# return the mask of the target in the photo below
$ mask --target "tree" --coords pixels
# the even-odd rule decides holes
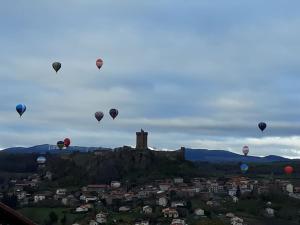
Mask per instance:
[[[63,223],[63,225],[66,224],[67,219],[65,213],[63,217],[60,221],[62,225]]]
[[[238,185],[236,193],[236,197],[238,197],[238,199],[241,195],[241,191],[239,186]]]
[[[49,220],[51,224],[52,224],[58,221],[58,217],[56,213],[52,211],[49,213]]]

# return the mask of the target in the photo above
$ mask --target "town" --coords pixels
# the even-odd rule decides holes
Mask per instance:
[[[191,224],[212,217],[212,212],[218,209],[223,212],[216,215],[216,217],[233,225],[242,225],[247,224],[243,218],[236,215],[228,209],[221,209],[226,205],[237,205],[241,196],[255,193],[259,195],[269,193],[276,187],[278,191],[288,196],[289,198],[300,199],[300,186],[295,186],[290,182],[286,180],[255,180],[240,176],[229,178],[224,180],[218,179],[196,178],[186,181],[180,177],[171,179],[159,180],[138,186],[132,187],[128,184],[117,181],[113,181],[109,184],[92,184],[76,189],[70,190],[63,187],[53,190],[40,191],[40,185],[44,179],[51,180],[51,172],[49,172],[43,177],[35,174],[23,180],[10,180],[9,186],[1,190],[0,199],[4,198],[12,200],[15,195],[16,204],[20,207],[31,207],[56,206],[68,208],[72,214],[79,215],[80,221],[76,221],[72,224],[87,224],[91,225],[104,224],[133,224],[138,225],[161,224],[180,225]],[[274,217],[276,213],[272,206],[272,201],[266,201],[264,211],[265,217]],[[54,214],[52,223],[58,218]]]

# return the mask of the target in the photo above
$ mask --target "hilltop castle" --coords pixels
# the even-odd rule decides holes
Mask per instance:
[[[147,141],[148,136],[148,132],[144,132],[143,128],[142,130],[141,128],[141,132],[136,132],[136,149],[144,150],[148,150]]]
[[[152,151],[148,148],[148,132],[145,132],[142,128],[140,132],[136,132],[136,146],[135,150],[146,152],[150,151],[156,156],[165,157],[172,159],[176,159],[185,160],[185,149],[186,148],[182,147],[178,150],[174,151],[162,151],[158,150]]]

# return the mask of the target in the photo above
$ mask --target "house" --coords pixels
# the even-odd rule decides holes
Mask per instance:
[[[94,185],[89,185],[86,187],[82,188],[83,191],[94,192],[92,191],[100,193],[101,192],[105,192],[109,187],[109,186],[105,184],[101,184],[97,185],[98,184]]]
[[[135,225],[149,225],[149,221],[147,220],[142,220],[144,221],[135,222]]]
[[[46,196],[43,194],[38,194],[34,195],[34,203],[37,203],[38,202],[46,199]]]
[[[266,210],[265,208],[266,216],[270,217],[274,217],[274,209],[270,208],[266,208]]]
[[[94,202],[98,200],[98,197],[94,196],[87,196],[86,195],[85,200],[86,203],[93,202]]]
[[[293,185],[291,184],[287,184],[286,187],[286,191],[289,193],[293,193],[294,192],[293,187]]]
[[[237,191],[237,188],[232,188],[228,190],[228,195],[231,196],[235,196]]]
[[[160,183],[159,186],[160,190],[164,191],[168,191],[171,186],[171,184],[167,183]]]
[[[186,202],[184,201],[174,201],[172,202],[171,203],[171,207],[174,208],[178,207],[182,207],[186,206]]]
[[[24,191],[19,191],[19,193],[18,191],[16,195],[18,200],[21,200],[25,198],[27,193]]]
[[[177,184],[183,183],[183,178],[174,178],[174,183]]]
[[[121,185],[122,184],[118,181],[112,181],[111,183],[111,187],[114,188],[119,188]]]
[[[198,216],[204,216],[205,214],[203,209],[198,208],[194,210],[194,214]]]
[[[173,219],[171,223],[171,225],[186,225],[185,220],[183,219]]]
[[[231,225],[243,225],[243,219],[242,219],[238,217],[234,217],[232,218],[231,219]]]
[[[143,213],[146,214],[152,214],[153,211],[151,207],[149,206],[144,206],[143,209]]]
[[[107,221],[107,214],[106,214],[102,212],[101,212],[97,214],[96,217],[96,221],[101,224],[108,222]]]
[[[206,205],[211,206],[213,206],[213,202],[212,201],[208,201],[207,200]]]
[[[232,199],[234,203],[237,203],[238,202],[238,198],[235,196],[233,196]]]
[[[98,223],[94,220],[90,220],[89,225],[98,225]]]
[[[163,212],[164,217],[174,218],[178,218],[179,215],[176,209],[170,208],[164,208],[166,209],[162,209],[162,214]]]
[[[157,202],[157,205],[165,207],[166,205],[167,207],[168,201],[166,197],[165,197],[160,197]]]
[[[66,195],[67,190],[65,189],[57,189],[56,191],[56,195],[57,195],[61,196]]]
[[[232,213],[230,211],[228,214],[227,212],[225,216],[228,218],[232,218],[236,216]]]
[[[126,206],[122,206],[119,208],[119,212],[126,212],[130,211],[130,207]]]
[[[77,207],[75,211],[78,213],[84,212],[88,212],[90,208],[90,206],[88,205],[82,205],[78,207]]]

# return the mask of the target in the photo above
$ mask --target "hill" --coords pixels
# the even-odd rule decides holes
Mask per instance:
[[[195,149],[185,148],[185,159],[190,161],[221,162],[243,162],[262,163],[277,162],[292,161],[286,158],[274,155],[270,155],[265,157],[249,156],[245,157],[245,156],[228,151],[222,150]],[[67,154],[75,152],[92,152],[101,150],[106,151],[112,151],[115,149],[96,147],[91,147],[71,146],[65,151],[58,150],[55,145],[43,144],[44,145],[39,145],[31,147],[26,148],[22,147],[18,147],[8,148],[1,151],[2,152],[19,154],[30,153],[47,154],[45,153],[54,154],[60,154],[62,153]],[[171,152],[170,150],[165,152]]]
[[[219,150],[197,149],[186,149],[185,152],[185,158],[186,160],[195,161],[216,162],[239,162],[264,163],[275,162],[288,161],[292,161],[289,159],[278,156],[272,155],[264,157],[250,156],[245,157],[244,155],[240,155],[235,153],[223,150]]]
[[[98,150],[112,150],[107,148],[91,147],[71,146],[66,149],[69,151],[62,151],[58,149],[56,145],[42,144],[43,145],[38,145],[26,148],[24,147],[14,147],[5,149],[0,152],[2,152],[18,154],[30,153],[28,154],[35,153],[43,154],[50,153],[56,154],[63,153],[70,153],[78,151],[81,152],[88,152]]]

